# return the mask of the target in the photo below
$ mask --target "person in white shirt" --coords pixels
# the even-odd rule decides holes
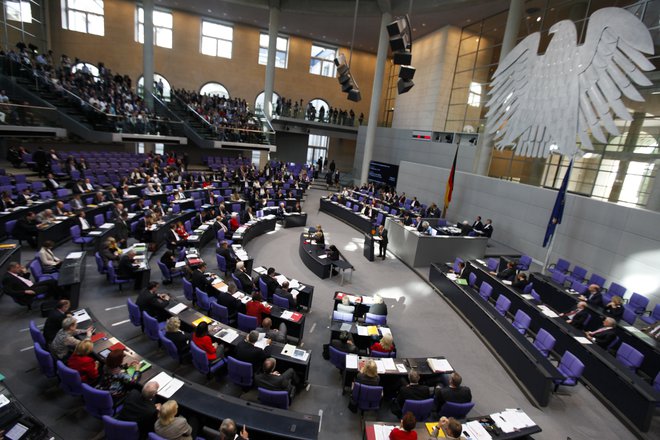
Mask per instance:
[[[55,256],[52,250],[54,246],[54,241],[48,240],[43,243],[43,247],[39,250],[38,254],[42,267],[44,273],[52,273],[57,271],[62,264],[62,260]]]
[[[86,191],[94,191],[94,187],[91,182],[89,178],[85,179],[85,185]]]
[[[92,229],[90,223],[86,220],[86,216],[84,211],[79,211],[77,214],[78,218],[77,219],[79,225],[81,229],[81,231],[87,231],[91,229]]]

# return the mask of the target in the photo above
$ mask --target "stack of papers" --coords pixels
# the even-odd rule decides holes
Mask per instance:
[[[227,343],[232,343],[239,335],[235,330],[231,329],[222,329],[214,335],[216,337]]]
[[[375,440],[387,440],[391,437],[390,436],[391,431],[396,427],[392,425],[386,425],[376,424],[374,425],[373,426],[374,430]]]
[[[270,339],[263,337],[264,338],[260,338],[256,343],[255,341],[254,346],[259,348],[264,349],[269,345]],[[259,334],[262,335],[264,334]]]
[[[491,417],[503,432],[508,433],[525,428],[535,426],[535,424],[524,411],[517,409],[507,409],[499,413],[492,414]]]
[[[575,336],[575,338],[579,343],[584,344],[592,344],[592,340],[591,342],[588,338],[580,336]]]
[[[254,271],[260,275],[266,274],[267,273],[267,269],[265,267],[261,266],[258,267],[253,269]]]
[[[184,261],[179,261],[181,262],[176,262],[175,264],[175,268],[179,268],[184,267],[186,266],[186,262]]]
[[[282,312],[281,317],[282,319],[289,320],[293,317],[293,313],[292,312],[287,310]]]
[[[539,308],[545,316],[552,318],[557,318],[558,316],[554,311],[543,305],[538,305]]]
[[[98,228],[103,229],[109,229],[115,226],[114,225],[113,223],[104,223]]]
[[[464,432],[468,434],[468,438],[472,440],[488,440],[492,438],[485,428],[480,424],[478,420],[473,421],[463,424]]]
[[[396,371],[397,369],[393,359],[391,358],[382,358],[383,365],[386,371]]]
[[[76,321],[79,324],[88,320],[92,320],[86,309],[81,309],[76,311],[72,312],[72,316]]]
[[[158,394],[157,394],[164,398],[169,399],[178,389],[182,387],[184,383],[180,380],[173,377],[164,372],[160,372],[155,378],[151,379],[159,384]]]
[[[368,336],[368,330],[367,326],[362,326],[358,325],[357,327],[357,331],[359,336]]]
[[[189,236],[188,235],[188,240],[190,241],[194,241],[199,239],[199,235],[194,234]]]
[[[427,362],[431,370],[435,372],[450,372],[454,371],[452,367],[449,362],[445,359],[441,359],[427,358]]]
[[[374,360],[377,367],[377,370],[378,374],[384,374],[386,370],[383,360],[383,359]]]
[[[187,308],[187,305],[183,303],[179,303],[174,306],[168,309],[168,311],[174,315],[177,315]]]
[[[67,255],[66,259],[78,259],[82,258],[83,252],[72,252]]]
[[[349,369],[357,369],[358,367],[358,356],[355,354],[347,354],[345,360],[346,358],[346,368]]]

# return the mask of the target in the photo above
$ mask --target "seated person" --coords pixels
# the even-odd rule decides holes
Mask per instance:
[[[117,265],[120,259],[121,252],[114,237],[109,237],[105,242],[100,252],[104,265],[107,265],[108,261],[112,261],[113,265]]]
[[[241,432],[239,434],[236,424],[233,420],[229,418],[225,418],[222,422],[219,429],[220,433],[220,437],[218,440],[227,440],[225,439],[234,440],[248,440],[249,436],[244,424]],[[211,440],[215,440],[217,439],[208,439]]]
[[[169,314],[166,309],[170,302],[170,298],[168,294],[156,292],[160,284],[157,282],[151,281],[148,285],[137,297],[136,304],[139,308],[141,312],[145,312],[160,322],[167,320],[170,315]]]
[[[421,230],[418,229],[419,231],[420,232],[427,235],[434,235],[433,230],[434,232],[434,230],[430,225],[428,221],[423,221],[421,225]]]
[[[233,296],[238,290],[236,286],[233,282],[228,282],[227,292],[222,292],[218,293],[217,297],[217,303],[227,308],[230,322],[235,322],[236,320],[239,305],[243,304],[239,300],[233,297]]]
[[[270,306],[262,304],[263,299],[259,291],[255,291],[252,295],[251,300],[247,302],[245,306],[247,315],[256,317],[257,321],[257,326],[261,326],[263,314],[269,315],[271,310]]]
[[[169,250],[173,250],[182,244],[183,239],[179,235],[176,230],[176,224],[172,223],[169,230],[166,235],[166,245]]]
[[[89,340],[94,331],[93,327],[90,327],[85,330],[78,330],[76,318],[68,317],[62,321],[62,327],[55,336],[49,347],[51,354],[58,360],[66,361],[81,340],[76,337],[84,334]]]
[[[345,353],[357,353],[358,349],[353,342],[351,333],[342,330],[339,334],[338,339],[332,339],[329,345],[336,349]]]
[[[402,387],[399,391],[396,397],[392,402],[391,410],[397,417],[401,417],[403,407],[406,400],[424,400],[431,397],[431,391],[428,386],[419,384],[420,376],[416,370],[410,370],[408,374],[408,384]]]
[[[508,260],[506,268],[498,272],[489,272],[492,274],[497,276],[497,278],[513,282],[515,278],[516,274],[516,264],[513,260]]]
[[[313,240],[315,240],[317,245],[322,246],[326,245],[325,244],[324,234],[321,225],[317,225],[316,227],[316,231],[313,236]]]
[[[583,329],[585,321],[589,316],[589,312],[586,308],[587,304],[585,301],[579,301],[575,309],[565,313],[561,313],[560,316],[567,320],[567,323],[578,329]]]
[[[166,250],[160,259],[160,262],[164,264],[170,271],[174,270],[176,265],[176,260],[174,254],[171,250]]]
[[[137,370],[131,374],[123,367],[125,354],[123,349],[111,351],[108,355],[105,363],[104,372],[99,383],[96,388],[103,390],[109,391],[115,403],[122,400],[128,392],[131,386],[138,382],[141,373]],[[139,362],[135,361],[130,364],[130,367],[137,368]]]
[[[327,251],[326,251],[328,259],[331,261],[338,261],[340,258],[340,254],[338,248],[334,245],[330,245]]]
[[[157,382],[152,380],[145,385],[142,390],[134,389],[130,391],[123,403],[123,407],[117,416],[118,420],[138,423],[139,437],[140,440],[145,440],[149,432],[153,431],[154,425],[158,417],[158,413],[162,405],[154,402],[159,386]]]
[[[222,240],[219,246],[216,250],[216,254],[217,254],[225,258],[227,270],[229,272],[235,272],[237,262],[232,253],[226,240]]]
[[[5,274],[2,280],[3,292],[10,296],[18,303],[30,307],[37,295],[44,294],[55,297],[57,299],[59,298],[61,291],[58,285],[58,281],[52,279],[35,282],[30,280],[31,273],[23,266],[17,262],[11,262],[8,266]]]
[[[80,228],[81,232],[86,232],[92,230],[93,228],[87,220],[86,217],[85,211],[81,210],[76,213],[76,217],[75,219],[76,223]]]
[[[50,240],[46,240],[38,253],[38,256],[44,273],[52,273],[58,271],[62,263],[62,260],[55,256],[52,250],[54,246],[54,242]]]
[[[224,346],[220,345],[217,343],[213,342],[209,334],[208,327],[208,323],[202,322],[198,324],[193,333],[192,340],[198,348],[206,352],[207,358],[210,362],[213,362],[224,357]]]
[[[438,424],[433,428],[431,435],[432,438],[444,438],[448,440],[465,440],[465,438],[462,434],[462,425],[459,421],[452,417],[448,418],[443,416],[439,420]]]
[[[254,284],[251,278],[247,272],[245,268],[244,262],[240,261],[236,263],[236,269],[234,275],[238,278],[241,283],[243,292],[249,295],[255,290]]]
[[[373,298],[373,303],[370,307],[369,309],[369,313],[382,316],[387,316],[387,307],[384,303],[383,298],[378,295],[374,295]]]
[[[281,287],[279,287],[275,290],[274,294],[279,296],[288,300],[288,310],[295,310],[297,306],[296,299],[291,292],[292,289],[289,288],[289,281],[284,281]]]
[[[284,322],[280,323],[279,329],[272,329],[272,319],[267,317],[262,320],[261,326],[256,329],[259,333],[264,333],[266,338],[282,343],[286,343],[287,339],[286,337],[287,331],[286,326]]]
[[[197,436],[193,434],[193,429],[184,416],[177,416],[178,410],[178,403],[174,400],[169,400],[162,404],[158,414],[158,418],[154,426],[154,432],[159,436],[167,440],[192,440]]]
[[[466,264],[463,260],[458,263],[458,272],[457,272],[453,269],[449,269],[448,273],[455,273],[458,277],[459,278],[465,278],[467,275],[466,271],[465,273]]]
[[[278,275],[273,267],[267,268],[267,273],[260,276],[260,278],[266,285],[268,289],[268,295],[271,299],[275,292],[280,286],[276,279],[275,279]]]
[[[354,314],[355,310],[355,306],[350,304],[349,298],[345,294],[342,298],[341,303],[337,304],[336,309],[338,311],[343,313],[347,313]]]
[[[93,348],[93,343],[88,339],[81,341],[76,345],[73,353],[69,358],[67,362],[68,367],[78,371],[82,382],[93,386],[97,381],[99,376],[99,362],[94,359],[91,355]]]
[[[28,212],[25,216],[17,220],[12,235],[15,239],[27,241],[32,248],[37,248],[37,239],[39,232],[39,225],[36,214],[33,212]]]
[[[523,290],[522,289],[528,284],[528,281],[527,274],[521,272],[516,276],[514,281],[512,283],[512,287]]]
[[[137,270],[138,266],[135,262],[135,257],[136,253],[132,250],[130,250],[120,258],[119,263],[117,269],[117,277],[123,279],[135,279],[141,275]]]
[[[254,380],[256,386],[273,391],[287,391],[291,400],[292,400],[295,394],[296,386],[298,384],[299,380],[292,367],[281,373],[275,370],[276,366],[276,361],[274,358],[270,357],[263,362],[261,373],[256,373]]]
[[[619,320],[623,315],[624,310],[622,298],[617,295],[612,297],[610,302],[606,305],[604,310],[604,314],[617,320]]]
[[[188,238],[189,235],[183,223],[184,222],[178,222],[175,227],[175,231],[179,238],[184,240]]]
[[[180,330],[180,319],[175,316],[168,318],[165,329],[165,337],[172,341],[176,347],[179,354],[180,358],[190,357],[190,335],[187,334]]]
[[[380,378],[377,371],[377,365],[373,359],[368,359],[360,366],[359,371],[354,381],[365,385],[378,386],[380,382]]]
[[[244,362],[251,363],[255,374],[259,371],[262,366],[264,361],[268,356],[267,349],[262,350],[262,349],[254,345],[259,339],[259,332],[252,330],[245,339],[239,342],[234,351],[233,357]]]
[[[417,440],[417,433],[415,430],[416,423],[416,419],[413,413],[409,411],[402,417],[399,427],[395,427],[390,433],[389,438],[391,440]]]
[[[70,315],[68,311],[70,307],[70,300],[63,299],[58,301],[56,308],[50,311],[43,327],[43,334],[47,344],[50,345],[56,334],[62,327],[62,323],[65,318]]]
[[[370,348],[371,351],[376,351],[380,352],[389,353],[395,351],[396,349],[391,335],[386,334],[382,336],[381,340],[379,342],[375,342]]]
[[[435,403],[437,410],[441,409],[445,402],[462,403],[466,403],[471,402],[472,398],[470,387],[462,386],[462,378],[460,374],[456,372],[453,372],[450,377],[448,386],[436,388],[434,395]]]
[[[596,284],[590,284],[588,288],[587,296],[581,295],[577,298],[581,301],[587,301],[588,304],[593,306],[600,307],[602,304],[602,295],[600,286]]]
[[[616,320],[610,317],[606,317],[603,321],[603,326],[595,331],[589,332],[585,332],[587,338],[598,345],[602,348],[607,349],[610,344],[615,340],[616,336]]]

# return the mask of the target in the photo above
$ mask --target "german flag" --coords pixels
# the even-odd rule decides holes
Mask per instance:
[[[449,177],[446,186],[443,211],[441,216],[444,218],[450,202],[451,202],[454,185],[455,172],[456,170],[457,156],[459,145],[457,145],[453,162]]]

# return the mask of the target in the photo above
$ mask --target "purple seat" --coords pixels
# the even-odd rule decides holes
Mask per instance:
[[[104,224],[105,222],[105,220],[103,214],[98,214],[93,217],[94,224],[97,228]]]
[[[487,267],[489,271],[495,272],[498,270],[499,266],[499,260],[495,258],[488,258],[487,263]]]
[[[102,258],[99,252],[95,252],[95,260],[99,274],[106,274],[107,270]]]
[[[42,348],[47,346],[44,335],[43,334],[38,328],[33,320],[30,320],[29,326],[29,330],[33,343],[39,343]]]
[[[354,381],[352,395],[353,400],[357,402],[357,406],[360,411],[378,411],[383,393],[383,386],[375,386],[365,385]]]
[[[241,204],[239,203],[233,203],[231,206],[232,212],[240,212],[241,210]]]
[[[118,278],[115,271],[114,266],[112,261],[108,261],[107,267],[107,271],[108,281],[112,284],[117,284],[119,287],[120,292],[122,289],[122,285],[131,282],[131,280],[130,279],[126,279]]]
[[[10,238],[14,238],[12,234],[14,229],[17,222],[17,220],[10,220],[5,223],[5,229],[6,233]],[[22,240],[19,239],[19,244]]]
[[[514,317],[512,324],[520,334],[525,334],[531,322],[531,317],[522,310],[518,309]]]
[[[645,312],[650,300],[646,297],[637,293],[633,293],[628,300],[627,306],[631,308],[636,315],[641,315]]]
[[[547,358],[554,347],[556,340],[552,335],[542,328],[538,332],[534,341],[533,345]]]
[[[144,327],[144,331],[148,338],[156,342],[160,343],[159,340],[160,325],[157,319],[148,314],[145,310],[142,313],[142,320]]]
[[[386,325],[387,321],[387,316],[385,315],[379,315],[370,313],[366,313],[365,316],[365,324],[378,325]]]
[[[244,388],[248,388],[252,386],[253,380],[253,369],[251,363],[238,360],[231,356],[227,356],[228,374],[231,381]]]
[[[198,307],[204,311],[208,313],[211,307],[211,302],[217,301],[216,298],[211,297],[205,292],[198,288],[195,288],[195,294],[197,302]]]
[[[647,324],[653,324],[658,321],[660,321],[660,303],[656,304],[651,312],[645,312],[649,314],[647,315],[649,316],[643,316],[645,315],[640,316],[640,319]]]
[[[456,273],[460,273],[460,263],[461,263],[465,262],[460,258],[456,258],[452,266],[452,270]]]
[[[60,381],[60,387],[68,394],[74,396],[82,396],[82,381],[79,372],[66,366],[62,361],[58,360],[56,364],[57,366],[57,375]]]
[[[192,362],[195,368],[201,373],[207,376],[207,378],[211,378],[212,375],[219,371],[220,368],[225,365],[225,359],[219,359],[212,363],[208,359],[206,352],[198,347],[195,343],[191,341],[190,346],[192,358]]]
[[[342,312],[334,310],[333,313],[332,320],[334,320],[346,322],[352,322],[354,319],[354,315],[351,313]]]
[[[36,356],[41,372],[48,378],[53,378],[56,376],[55,363],[53,358],[50,353],[43,348],[39,343],[35,342],[34,345],[35,356]]]
[[[623,298],[625,295],[627,289],[621,285],[617,283],[612,282],[609,287],[607,293],[611,294],[613,296],[619,296]]]
[[[433,397],[428,399],[420,400],[411,400],[409,399],[405,400],[402,410],[402,414],[406,414],[408,412],[412,412],[418,422],[422,422],[428,419],[429,415],[430,416],[434,406],[434,401]]]
[[[533,288],[533,283],[531,282],[527,284],[526,284],[524,288],[523,289],[523,293],[526,294],[531,294],[531,292]]]
[[[183,289],[184,297],[189,301],[194,304],[195,304],[195,300],[194,296],[192,283],[185,278],[182,278]]]
[[[330,362],[337,368],[341,371],[345,370],[346,358],[346,353],[335,348],[329,345],[329,352]]]
[[[258,398],[261,403],[273,407],[280,408],[285,410],[289,408],[289,395],[288,391],[275,391],[269,390],[258,386]]]
[[[109,391],[95,389],[87,384],[83,383],[82,386],[82,394],[86,409],[93,417],[100,418],[104,415],[112,416],[121,409],[121,405],[115,408],[111,394]]]
[[[551,273],[551,280],[556,283],[560,285],[563,285],[566,280],[567,276],[567,275],[559,271],[555,271]]]
[[[488,300],[492,294],[493,289],[491,285],[487,282],[485,281],[481,283],[479,290],[479,294],[485,301],[489,301]]]
[[[181,363],[182,359],[178,351],[176,344],[167,337],[163,331],[160,331],[158,335],[159,337],[159,345],[165,348],[165,350],[172,359]]]
[[[273,294],[273,304],[284,309],[288,310],[289,308],[289,301],[288,299],[275,294],[274,296]]]
[[[639,368],[644,359],[644,355],[633,347],[626,343],[622,343],[618,350],[617,349],[616,357],[622,364],[634,372]]]
[[[257,317],[247,315],[239,312],[237,315],[237,325],[240,331],[249,332],[257,328]]]
[[[157,261],[157,264],[161,272],[163,281],[172,282],[174,278],[181,277],[183,277],[183,272],[179,271],[171,271],[165,264],[160,261]]]
[[[218,321],[227,325],[230,325],[229,318],[228,310],[226,306],[219,304],[216,302],[211,302],[210,306],[210,317]]]
[[[70,234],[72,238],[73,243],[80,244],[81,246],[81,250],[84,250],[84,246],[89,243],[93,242],[93,237],[82,237],[81,232],[80,226],[75,225],[70,227]]]
[[[464,419],[467,415],[475,405],[475,402],[459,403],[449,402],[445,402],[441,408],[439,414],[441,416],[449,417],[453,417],[457,419]]]
[[[380,358],[396,358],[396,352],[397,351],[393,350],[389,352],[385,352],[374,350],[370,350],[370,355],[371,357]]]
[[[216,254],[216,259],[218,267],[218,269],[224,274],[228,273],[227,272],[227,267],[226,260],[222,255],[218,254]]]
[[[474,288],[476,286],[477,278],[476,274],[474,273],[470,273],[468,276],[468,284],[469,286]]]
[[[259,277],[258,282],[258,286],[261,294],[264,299],[269,300],[270,298],[267,284]],[[287,302],[287,308],[288,306],[288,300]]]
[[[500,294],[495,304],[495,307],[497,311],[500,315],[505,316],[507,312],[511,305],[511,301],[506,297],[502,294]]]
[[[570,265],[570,262],[566,260],[559,258],[555,264],[550,264],[548,268],[548,270],[552,273],[559,272],[563,274],[567,273],[569,269]]]
[[[587,272],[587,270],[581,267],[576,265],[570,273],[567,278],[567,280],[571,283],[578,281],[577,282],[581,283],[585,280]]]
[[[59,278],[59,274],[57,272],[48,274],[44,274],[40,259],[36,258],[29,263],[28,268],[34,277],[37,282],[48,280],[56,280]]]
[[[242,283],[238,277],[233,273],[232,272],[231,276],[238,289],[239,290],[244,291]]]
[[[129,319],[132,324],[137,327],[143,328],[142,316],[139,307],[135,304],[131,298],[127,298],[127,306],[129,315]]]
[[[605,278],[599,275],[594,273],[595,274],[592,274],[587,283],[587,285],[595,284],[602,288],[605,284],[606,280]]]
[[[526,255],[522,255],[517,264],[516,269],[519,271],[524,271],[529,270],[529,268],[532,262],[532,258],[530,256]]]
[[[588,285],[578,281],[572,281],[571,284],[570,288],[576,292],[577,292],[582,295],[588,290]]]
[[[630,304],[624,304],[624,308],[623,313],[621,319],[631,325],[635,325],[634,324],[638,316],[635,312],[629,305]]]
[[[562,357],[557,368],[565,377],[559,380],[555,380],[555,392],[560,385],[571,386],[577,385],[578,381],[584,370],[585,366],[579,359],[567,350]]]

